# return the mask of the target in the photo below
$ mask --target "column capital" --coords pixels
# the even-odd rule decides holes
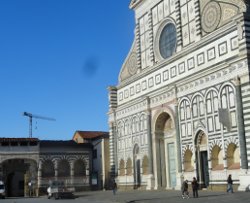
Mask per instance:
[[[233,81],[235,85],[236,86],[240,86],[241,85],[241,81],[239,76],[238,76],[234,78]]]

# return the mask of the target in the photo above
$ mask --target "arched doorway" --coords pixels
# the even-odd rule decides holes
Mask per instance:
[[[196,144],[196,161],[197,167],[196,165],[197,171],[197,177],[201,187],[203,188],[207,188],[209,185],[209,174],[208,161],[207,142],[207,138],[206,134],[202,131],[201,131],[197,134],[195,142]]]
[[[165,112],[162,112],[157,118],[155,124],[155,145],[156,167],[157,179],[158,187],[160,188],[164,188],[168,187],[173,188],[176,186],[176,168],[175,145],[172,136],[173,136],[174,128],[174,124],[172,119],[169,113]],[[167,176],[169,180],[167,184]]]
[[[137,143],[134,147],[133,153],[134,161],[134,187],[136,188],[140,187],[141,183],[141,175],[140,164],[141,166],[140,162],[139,153],[139,147]]]
[[[27,159],[8,159],[2,163],[3,171],[4,181],[6,184],[6,196],[11,197],[18,197],[28,195],[28,183],[30,180],[33,184],[35,186],[37,182],[37,166],[36,161]]]

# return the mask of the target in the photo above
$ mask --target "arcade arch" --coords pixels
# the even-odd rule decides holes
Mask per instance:
[[[240,156],[239,149],[234,143],[230,143],[228,146],[227,151],[227,162],[228,168],[229,170],[236,169],[240,169]]]
[[[43,178],[54,177],[55,173],[54,166],[54,162],[53,164],[52,160],[45,160],[42,165],[42,176]]]
[[[84,161],[80,159],[79,159],[75,161],[74,164],[74,175],[77,176],[85,176],[86,174],[86,165]]]
[[[184,167],[184,172],[192,172],[194,170],[194,166],[192,160],[193,154],[191,150],[189,149],[188,149],[185,151],[183,163]]]
[[[63,159],[59,161],[58,166],[58,177],[66,177],[70,176],[70,165],[68,160],[64,159]]]

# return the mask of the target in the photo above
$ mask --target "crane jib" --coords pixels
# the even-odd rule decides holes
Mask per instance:
[[[29,117],[29,136],[31,139],[32,135],[32,120],[33,118],[47,120],[52,121],[56,121],[54,118],[46,117],[33,114],[27,112],[23,112],[23,116],[25,116]]]

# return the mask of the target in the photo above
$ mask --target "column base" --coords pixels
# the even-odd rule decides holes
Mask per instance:
[[[153,190],[154,188],[154,178],[153,174],[149,174],[148,177],[147,181],[147,185],[146,190]]]

